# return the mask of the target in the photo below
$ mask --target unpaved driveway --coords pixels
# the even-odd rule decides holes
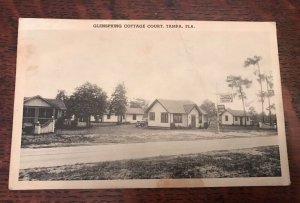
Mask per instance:
[[[227,139],[202,140],[188,141],[151,142],[145,143],[118,144],[108,145],[79,146],[75,147],[44,148],[36,149],[21,149],[21,158],[20,169],[24,169],[38,167],[45,167],[66,165],[70,165],[78,163],[88,163],[119,160],[128,159],[134,159],[151,157],[198,153],[217,150],[226,150],[248,148],[263,146],[278,145],[278,136],[269,136],[267,137],[237,138]]]

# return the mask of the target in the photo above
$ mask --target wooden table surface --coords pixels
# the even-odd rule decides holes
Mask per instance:
[[[263,1],[257,0],[242,1],[226,0],[206,0],[202,1],[188,0],[120,1],[113,0],[109,1],[85,0],[78,1],[64,0],[36,0],[26,1],[0,0],[0,202],[28,201],[33,202],[47,201],[56,202],[68,201],[131,202],[264,202],[300,202],[300,89],[300,0],[267,0]],[[282,79],[283,95],[289,160],[292,185],[287,187],[246,187],[224,188],[162,189],[134,189],[112,190],[74,190],[8,191],[8,180],[14,97],[18,17],[45,18],[102,19],[142,19],[195,20],[238,21],[277,21],[280,69]]]

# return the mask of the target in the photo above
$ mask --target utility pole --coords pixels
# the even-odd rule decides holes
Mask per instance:
[[[216,102],[217,106],[216,104],[217,116],[217,133],[216,131],[217,135],[220,131],[219,122],[219,117],[218,102],[218,91],[217,82],[216,84],[216,97],[217,101]]]

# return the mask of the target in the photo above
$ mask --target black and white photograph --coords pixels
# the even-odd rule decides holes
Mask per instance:
[[[290,184],[288,165],[276,32],[276,24],[271,22],[160,21],[156,20],[88,20],[37,19],[21,18],[19,22],[17,57],[17,67],[12,148],[10,172],[10,189],[50,189],[123,188],[200,187],[239,186],[269,186]]]

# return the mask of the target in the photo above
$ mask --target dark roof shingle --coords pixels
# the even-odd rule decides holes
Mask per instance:
[[[202,113],[204,113],[204,111],[198,107],[195,103],[189,100],[174,100],[160,99],[156,99],[150,106],[147,111],[151,109],[154,104],[154,103],[158,102],[170,113],[174,113],[183,114],[190,113],[190,112],[194,107],[199,111]]]
[[[223,112],[223,113],[227,111],[228,112],[234,116],[244,116],[244,111],[242,110],[234,110],[227,108],[229,109],[225,109],[227,110]],[[246,111],[246,116],[250,116],[251,115],[247,112]]]
[[[144,113],[143,109],[141,108],[136,108],[126,107],[126,114],[138,114],[143,115]]]
[[[52,106],[53,106],[59,109],[63,110],[67,110],[67,109],[63,101],[58,99],[54,99],[44,98],[39,95],[31,97],[24,97],[24,102],[35,98],[39,98],[45,101]]]
[[[187,109],[188,110],[193,106],[196,104],[188,100],[171,100],[161,99],[157,99],[158,102],[170,113],[187,113]]]

